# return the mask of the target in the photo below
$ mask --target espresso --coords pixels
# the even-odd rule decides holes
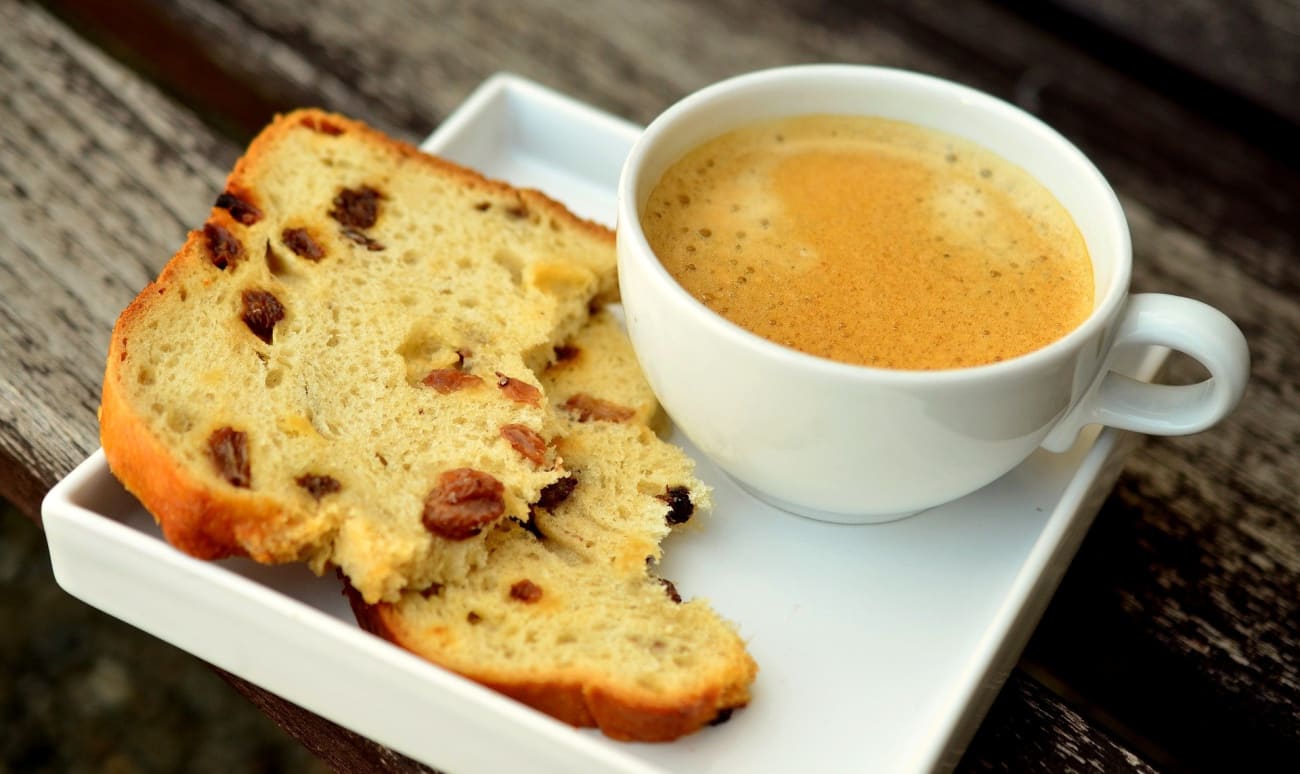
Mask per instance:
[[[650,245],[670,274],[699,301],[738,325],[781,345],[846,363],[901,369],[945,369],[993,363],[1033,351],[1065,335],[1091,314],[1094,294],[1092,268],[1085,244],[1068,212],[1043,186],[1018,167],[970,141],[916,125],[873,117],[809,115],[756,124],[721,136],[691,151],[663,174],[642,211],[642,225]]]

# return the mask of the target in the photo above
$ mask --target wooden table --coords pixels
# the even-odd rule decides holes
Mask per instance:
[[[0,493],[36,520],[42,494],[97,446],[95,413],[109,330],[117,314],[205,215],[239,149],[275,111],[312,103],[349,113],[411,140],[425,136],[482,80],[497,70],[512,70],[636,122],[646,122],[680,95],[734,73],[795,62],[844,61],[900,66],[956,79],[1013,101],[1052,123],[1091,155],[1119,192],[1131,222],[1136,252],[1135,288],[1197,296],[1232,315],[1251,341],[1254,363],[1248,396],[1231,420],[1200,436],[1149,440],[1128,464],[1022,658],[961,762],[961,769],[1130,770],[1167,769],[1260,770],[1268,762],[1300,760],[1300,458],[1300,6],[1290,2],[1055,0],[1047,3],[845,2],[575,2],[397,3],[320,0],[309,5],[259,0],[34,4],[6,0],[0,13]],[[345,771],[416,771],[420,766],[231,677],[235,686],[332,766]],[[1199,378],[1198,366],[1176,358],[1168,378],[1181,383]]]

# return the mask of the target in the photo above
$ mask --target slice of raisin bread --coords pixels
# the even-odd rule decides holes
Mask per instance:
[[[462,581],[404,593],[397,602],[366,605],[354,591],[349,594],[361,626],[421,656],[576,726],[597,726],[613,739],[666,742],[720,720],[747,703],[756,668],[737,632],[699,599],[683,602],[672,584],[653,575],[661,540],[673,525],[683,523],[709,505],[708,489],[693,476],[693,462],[680,450],[662,441],[646,426],[656,407],[624,335],[608,315],[601,315],[560,352],[561,358],[541,379],[554,404],[564,413],[559,447],[571,477],[549,487],[529,524],[491,535],[488,561]]]
[[[282,115],[255,140],[234,170],[209,219],[121,315],[111,341],[100,414],[102,444],[112,471],[157,519],[170,543],[200,558],[246,555],[262,562],[309,561],[316,571],[339,565],[367,600],[394,599],[401,589],[463,578],[486,557],[488,536],[527,514],[544,489],[566,475],[550,442],[558,428],[536,375],[554,356],[554,345],[570,337],[586,321],[590,305],[616,293],[613,235],[534,191],[518,190],[434,158],[352,120],[314,110]]]

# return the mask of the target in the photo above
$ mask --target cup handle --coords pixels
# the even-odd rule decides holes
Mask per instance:
[[[1109,360],[1079,402],[1066,413],[1041,444],[1050,451],[1063,452],[1072,446],[1083,427],[1096,423],[1153,435],[1183,435],[1199,432],[1217,423],[1233,410],[1243,395],[1249,371],[1249,352],[1245,338],[1237,326],[1223,313],[1204,303],[1184,297],[1153,293],[1131,295],[1108,352],[1113,353],[1128,345],[1160,345],[1185,353],[1200,362],[1209,372],[1210,378],[1192,385],[1175,386],[1144,383],[1109,369]]]

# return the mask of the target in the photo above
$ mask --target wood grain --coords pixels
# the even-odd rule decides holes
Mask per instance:
[[[375,742],[309,712],[234,675],[214,667],[232,686],[269,717],[305,746],[332,770],[339,772],[365,772],[377,774],[438,774],[434,770]]]
[[[156,272],[179,243],[190,224],[201,222],[236,150],[99,52],[81,42],[43,13],[19,3],[0,5],[0,68],[5,86],[0,92],[0,114],[6,117],[0,139],[0,249],[0,362],[0,486],[0,494],[33,516],[46,489],[98,446],[95,416],[108,335],[119,311]]]
[[[1295,2],[1254,0],[1225,4],[1200,0],[1168,0],[1158,3],[1138,3],[1121,0],[1054,0],[1041,6],[1058,6],[1065,11],[1057,22],[1078,28],[1087,24],[1136,50],[1157,58],[1225,93],[1232,94],[1274,112],[1296,125],[1300,122],[1300,35],[1300,7]]]
[[[1018,771],[1067,772],[1132,772],[1136,774],[1148,774],[1155,771],[1147,762],[1105,734],[1099,734],[1091,722],[1068,706],[1063,706],[1058,697],[1021,672],[1013,672],[987,716],[979,734],[956,767],[959,772]],[[1004,753],[1011,750],[1020,751],[1016,757],[1009,757]],[[1044,734],[1044,728],[1054,729],[1052,733]]]

